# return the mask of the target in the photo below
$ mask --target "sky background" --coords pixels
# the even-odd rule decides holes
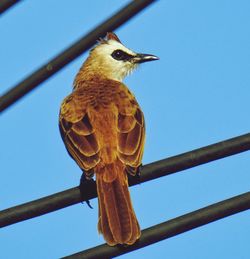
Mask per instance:
[[[151,53],[160,57],[159,61],[142,65],[133,75],[124,80],[134,93],[145,115],[147,134],[143,163],[145,164],[249,132],[250,128],[249,112],[250,82],[250,1],[246,0],[237,1],[225,0],[215,1],[182,0],[172,1],[162,0],[155,3],[115,31],[126,46],[138,52]],[[78,185],[81,174],[80,169],[68,155],[60,136],[58,126],[58,114],[61,101],[70,93],[74,77],[87,55],[86,52],[3,113],[0,117],[0,134],[1,138],[0,161],[1,165],[0,184],[0,210],[46,196]],[[24,1],[0,16],[0,95],[59,53],[105,19],[129,2],[124,0],[108,1],[94,0],[90,1],[45,0],[41,1]],[[246,152],[130,188],[135,210],[142,229],[248,191],[250,186],[250,154]],[[0,234],[0,258],[42,259],[57,258],[81,251],[103,243],[103,238],[97,234],[97,199],[90,201],[94,209],[89,209],[86,204],[79,204],[1,229]],[[120,258],[139,258],[205,259],[209,258],[246,259],[250,258],[249,242],[250,234],[250,211],[246,211],[174,237],[125,255]]]

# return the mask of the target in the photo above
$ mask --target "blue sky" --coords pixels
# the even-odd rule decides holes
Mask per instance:
[[[144,164],[249,132],[250,126],[249,114],[250,78],[250,21],[249,17],[250,2],[246,0],[238,1],[194,1],[173,1],[161,0],[152,5],[116,31],[124,44],[135,51],[155,54],[160,57],[160,61],[144,64],[131,76],[124,81],[135,94],[145,115],[147,132],[145,152],[143,160]],[[58,125],[58,115],[60,104],[64,97],[70,93],[73,79],[88,54],[84,54],[71,63],[1,115],[1,125],[0,129],[1,143],[0,157],[1,167],[0,194],[0,210],[58,192],[78,185],[81,172],[75,163],[68,155],[59,134]],[[53,1],[23,1],[0,17],[1,44],[0,42],[0,95],[64,49],[128,2],[124,0],[108,1],[93,0],[89,1]],[[142,229],[244,192],[249,191],[250,181],[249,167],[250,163],[249,152],[234,156],[130,188],[135,209]],[[97,234],[97,199],[92,200],[93,211],[85,205],[80,204],[55,212],[1,229],[0,236],[0,258],[10,259],[15,258],[59,258],[103,243],[103,238]],[[191,259],[210,258],[245,259],[249,258],[250,211],[247,211],[210,224],[129,254],[124,255],[120,258],[180,258]]]

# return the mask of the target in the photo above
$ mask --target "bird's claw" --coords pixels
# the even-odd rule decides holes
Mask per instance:
[[[141,182],[141,177],[142,163],[137,169],[136,173],[134,177],[136,182],[140,184]]]
[[[83,204],[85,201],[86,203],[87,204],[89,208],[93,209],[93,207],[91,205],[89,200],[85,198],[86,194],[85,190],[88,190],[90,181],[95,181],[92,178],[88,179],[85,174],[85,172],[83,172],[81,177],[80,180],[80,185],[79,185],[82,198],[85,200],[81,202]]]
[[[141,164],[138,168],[128,167],[126,167],[126,170],[128,174],[126,175],[128,175],[128,179],[130,184],[140,184],[141,182],[141,172],[142,166]]]

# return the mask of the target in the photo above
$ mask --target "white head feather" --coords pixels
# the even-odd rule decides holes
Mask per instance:
[[[88,78],[94,77],[97,75],[110,79],[114,80],[121,81],[137,67],[139,63],[141,63],[159,59],[156,56],[148,54],[138,54],[124,46],[119,39],[114,33],[110,32],[111,33],[107,33],[106,39],[101,39],[98,45],[93,48],[90,52],[89,56],[81,68],[74,82],[75,88],[81,80]]]
[[[92,57],[98,64],[103,73],[107,75],[112,79],[119,81],[121,81],[129,74],[138,66],[137,64],[129,61],[121,60],[116,60],[113,56],[112,58],[112,53],[116,50],[121,50],[128,54],[132,56],[136,56],[136,53],[129,49],[124,46],[124,45],[117,41],[112,39],[109,39],[109,40],[102,42],[98,45],[91,51],[91,55]]]

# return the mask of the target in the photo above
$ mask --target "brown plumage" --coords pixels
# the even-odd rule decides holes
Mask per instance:
[[[87,177],[91,177],[94,171],[96,177],[99,206],[99,214],[98,229],[103,235],[106,241],[110,245],[123,244],[132,244],[141,236],[140,228],[134,211],[132,205],[128,188],[127,172],[134,175],[141,164],[144,146],[145,132],[145,127],[143,114],[134,96],[121,81],[137,64],[144,61],[138,59],[138,55],[123,46],[115,34],[109,33],[106,40],[100,42],[90,53],[90,55],[80,70],[76,77],[73,91],[69,96],[65,98],[61,106],[59,122],[61,134],[67,149],[70,154],[80,167],[85,173]],[[118,49],[126,52],[129,56],[131,60],[124,60],[112,58],[111,54]],[[157,59],[151,55],[147,55],[147,61]]]

